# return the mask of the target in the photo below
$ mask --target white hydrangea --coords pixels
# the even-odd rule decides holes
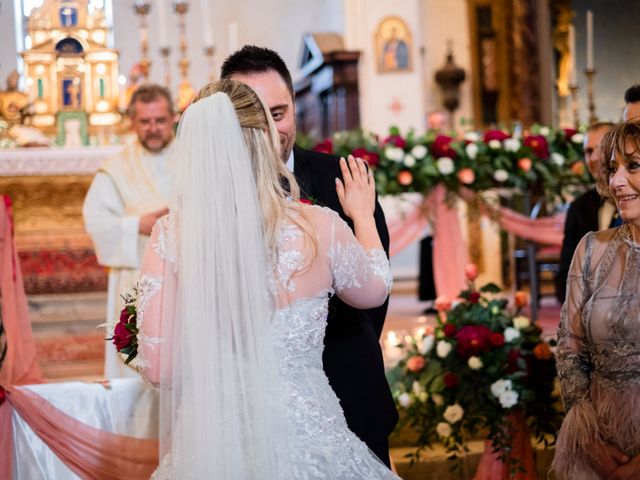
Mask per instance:
[[[464,134],[464,139],[470,142],[476,142],[480,140],[482,136],[478,133],[474,131],[469,131]]]
[[[442,438],[446,438],[450,437],[452,433],[452,429],[449,423],[443,422],[441,422],[437,424],[436,429],[437,434]]]
[[[508,172],[503,169],[499,169],[495,171],[493,175],[494,179],[498,182],[504,182],[508,180],[509,176]]]
[[[581,133],[576,133],[571,136],[571,141],[574,143],[578,144],[582,144],[582,143],[584,139],[584,135]]]
[[[501,379],[495,382],[490,386],[490,390],[493,396],[499,398],[503,393],[507,391],[512,390],[512,384],[511,380],[507,379]]]
[[[565,162],[565,157],[561,154],[557,152],[552,152],[550,156],[551,161],[558,166],[563,166]]]
[[[511,327],[507,327],[504,332],[504,333],[505,342],[509,343],[512,342],[520,337],[520,333],[518,329]]]
[[[546,137],[551,133],[551,131],[548,127],[544,126],[539,129],[540,136],[541,135],[542,135]]]
[[[477,370],[483,367],[483,363],[482,361],[479,357],[475,356],[471,356],[468,360],[468,366],[473,370]]]
[[[501,394],[498,398],[500,403],[503,408],[507,409],[517,404],[518,400],[518,393],[513,390],[507,390]]]
[[[412,384],[412,389],[413,393],[417,396],[419,396],[424,390],[420,383],[418,381],[414,380]]]
[[[436,350],[437,356],[441,358],[445,358],[449,354],[452,349],[452,344],[444,340],[440,340],[437,344]]]
[[[404,157],[403,162],[405,166],[410,168],[416,165],[416,158],[410,154],[406,154]]]
[[[518,316],[514,318],[513,323],[515,328],[519,330],[522,330],[528,328],[531,324],[531,322],[529,318],[524,316]]]
[[[444,419],[451,424],[454,424],[462,419],[464,412],[463,408],[459,404],[455,404],[447,407],[443,415]]]
[[[407,408],[411,405],[412,401],[411,397],[408,392],[407,394],[406,392],[401,394],[398,398],[398,402],[403,408]]]
[[[431,395],[433,402],[436,406],[440,406],[444,404],[444,398],[441,394],[435,393]]]
[[[502,146],[502,145],[501,141],[496,139],[491,139],[488,144],[490,148],[496,150],[496,149],[500,149]]]
[[[403,161],[404,157],[404,150],[400,148],[392,146],[391,147],[387,147],[385,150],[385,155],[388,159],[396,162],[400,162]]]
[[[519,150],[521,146],[521,141],[515,138],[508,138],[504,140],[504,146],[506,150],[511,152],[515,152]]]
[[[473,160],[477,157],[477,155],[479,148],[476,143],[469,143],[465,148],[468,157]]]
[[[442,157],[436,161],[437,167],[439,172],[443,175],[449,175],[454,172],[455,168],[454,162],[451,158],[447,157]]]
[[[434,345],[435,341],[435,336],[433,335],[428,335],[422,339],[421,351],[422,355],[425,355],[430,352]]]
[[[427,155],[428,151],[427,147],[423,145],[415,145],[411,150],[411,155],[417,159],[419,160],[422,159]]]

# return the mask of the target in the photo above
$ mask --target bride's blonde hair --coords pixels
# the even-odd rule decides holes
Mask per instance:
[[[262,211],[264,233],[267,248],[272,252],[277,249],[277,230],[280,222],[287,219],[298,225],[304,233],[307,240],[311,241],[315,253],[315,234],[302,209],[295,207],[301,194],[297,181],[281,159],[279,136],[274,122],[266,105],[253,89],[245,84],[232,80],[224,79],[204,86],[194,98],[193,103],[219,92],[226,94],[232,102],[244,135],[245,143],[249,150],[253,172],[256,181],[258,197]],[[292,215],[292,211],[296,211],[299,215]]]

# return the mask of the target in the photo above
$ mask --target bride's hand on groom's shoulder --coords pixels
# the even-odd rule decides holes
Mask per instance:
[[[365,162],[361,159],[349,156],[347,161],[344,157],[340,159],[340,165],[343,179],[336,178],[336,190],[340,203],[345,214],[354,222],[365,220],[372,220],[375,208],[375,185],[372,173],[367,168]]]

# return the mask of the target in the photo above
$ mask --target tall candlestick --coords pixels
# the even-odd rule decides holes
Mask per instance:
[[[577,79],[576,56],[575,33],[574,25],[569,25],[569,49],[571,61],[570,66],[571,71],[570,74],[570,86],[577,85]]]
[[[209,0],[200,0],[202,23],[204,42],[204,46],[210,46],[214,45],[212,25],[211,26],[212,18],[210,12],[209,4]]]
[[[170,44],[169,41],[167,29],[167,16],[166,5],[165,0],[156,0],[157,2],[158,14],[157,18],[158,24],[158,30],[159,42],[162,49]]]
[[[587,36],[587,64],[586,66],[587,70],[594,70],[593,42],[593,12],[588,9],[586,18]]]
[[[229,22],[228,27],[228,48],[230,53],[235,52],[238,47],[238,27],[237,22],[234,20]]]

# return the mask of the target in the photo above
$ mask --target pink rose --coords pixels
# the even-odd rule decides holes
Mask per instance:
[[[466,325],[458,330],[455,336],[457,343],[456,349],[459,355],[466,360],[470,357],[480,353],[489,351],[492,347],[491,339],[493,332],[487,327],[483,325]]]
[[[457,174],[458,180],[462,183],[468,185],[472,184],[475,180],[475,175],[474,171],[470,168],[462,168]]]
[[[131,343],[131,339],[133,335],[127,328],[124,323],[120,322],[115,325],[112,341],[118,351],[122,350],[122,349],[127,347]]]
[[[446,312],[452,309],[452,301],[449,297],[442,295],[436,298],[434,305],[436,309],[440,312]]]
[[[413,175],[410,171],[406,170],[402,170],[404,171],[399,172],[397,176],[398,183],[401,185],[406,186],[410,185],[413,181]]]
[[[525,157],[518,160],[518,167],[526,173],[530,171],[532,167],[532,163],[531,159]]]
[[[468,281],[473,281],[477,278],[478,274],[478,267],[474,263],[470,263],[466,265],[465,270],[465,275]]]
[[[408,370],[414,373],[421,371],[425,367],[426,363],[425,358],[420,355],[414,355],[408,359],[406,365]]]

